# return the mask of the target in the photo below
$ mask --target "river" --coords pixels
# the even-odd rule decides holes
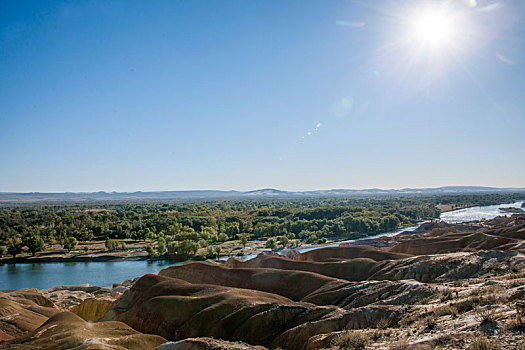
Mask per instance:
[[[42,289],[60,285],[73,285],[87,283],[110,288],[114,282],[118,282],[151,273],[157,273],[162,269],[174,265],[179,265],[185,263],[174,263],[167,261],[116,261],[114,262],[81,262],[47,263],[0,264],[0,290],[27,288],[37,288]],[[519,208],[523,202],[467,208],[441,214],[441,219],[447,222],[457,222],[477,220],[484,218],[490,219],[503,214],[499,211],[499,207],[514,207]],[[404,231],[414,230],[417,226],[413,226],[390,232],[363,238],[368,239],[383,236],[393,236]],[[303,252],[319,248],[320,246],[309,246],[298,250]],[[339,242],[321,246],[324,247],[338,245],[342,242]],[[245,259],[253,257],[253,255],[246,255]]]

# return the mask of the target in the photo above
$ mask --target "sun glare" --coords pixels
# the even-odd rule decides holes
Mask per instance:
[[[479,41],[483,36],[477,17],[478,13],[464,0],[408,0],[406,1],[393,1],[391,7],[379,10],[385,15],[385,27],[384,44],[378,50],[378,64],[386,74],[377,77],[388,77],[390,71],[403,86],[412,86],[416,89],[428,87],[434,82],[445,78],[448,71],[453,67],[461,67],[467,70],[469,66],[468,57],[478,47]]]
[[[413,38],[422,44],[436,46],[441,46],[451,42],[456,34],[451,14],[446,13],[444,10],[437,11],[434,9],[426,9],[426,10],[416,14],[410,29]]]

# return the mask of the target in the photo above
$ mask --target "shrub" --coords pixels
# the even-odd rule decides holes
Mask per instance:
[[[148,244],[146,248],[146,251],[149,257],[154,257],[156,254],[154,249],[152,245],[150,244]]]
[[[436,325],[436,319],[435,315],[429,315],[424,318],[421,321],[424,328],[425,326],[425,330],[433,330]]]
[[[66,237],[63,241],[63,248],[65,249],[69,252],[77,247],[78,243],[77,239],[74,237]]]
[[[206,258],[211,259],[212,259],[216,256],[215,255],[214,251],[213,246],[209,246],[207,247]]]
[[[183,240],[185,241],[171,243],[168,249],[169,254],[171,259],[176,260],[186,260],[190,258],[194,257],[199,247],[198,243],[191,240]]]
[[[458,312],[458,308],[454,306],[450,305],[444,305],[444,306],[437,308],[434,310],[434,314],[438,317],[440,317],[446,315],[450,315],[454,317],[457,316]]]
[[[339,349],[352,350],[356,350],[365,349],[368,344],[370,343],[370,339],[361,331],[346,331],[335,338],[332,345]]]
[[[525,328],[525,317],[523,317],[518,313],[516,313],[515,317],[512,319],[510,323],[508,328],[510,329],[517,330],[524,330]]]
[[[158,240],[157,251],[158,255],[163,255],[166,251],[166,242],[164,238],[162,237],[161,236]]]
[[[273,249],[272,250],[276,248],[277,246],[276,240],[274,238],[270,238],[266,241],[265,246],[265,248]]]
[[[7,252],[8,254],[13,256],[13,258],[16,258],[16,255],[20,254],[22,252],[23,244],[22,240],[20,236],[16,236],[9,238],[7,241]]]
[[[493,323],[497,321],[496,319],[496,315],[495,310],[487,307],[483,308],[479,307],[476,310],[476,317],[480,323],[480,325],[483,325]]]
[[[148,232],[146,235],[146,239],[149,240],[153,240],[157,238],[157,235],[156,234],[152,232]]]
[[[452,291],[450,289],[446,289],[444,290],[443,290],[440,297],[440,301],[443,302],[444,302],[451,299],[453,294],[452,295]]]
[[[34,236],[30,236],[24,240],[26,241],[24,242],[27,247],[29,252],[34,256],[38,252],[42,251],[46,248],[45,247],[44,241],[40,236],[36,235]]]
[[[243,247],[243,251],[245,249],[246,245],[248,242],[248,237],[245,235],[241,235],[240,240]]]
[[[481,303],[481,299],[479,295],[471,295],[469,298],[472,306],[476,305]]]
[[[388,350],[406,350],[414,348],[410,345],[409,344],[407,340],[401,340],[389,346]]]
[[[468,346],[467,350],[497,350],[502,349],[502,347],[500,343],[496,340],[492,340],[488,339],[485,337],[478,337]]]
[[[391,324],[390,320],[389,320],[385,318],[381,318],[376,325],[377,328],[380,329],[384,329],[389,328]]]
[[[110,251],[113,251],[117,249],[118,247],[118,242],[116,240],[112,239],[106,239],[105,244],[106,249]]]

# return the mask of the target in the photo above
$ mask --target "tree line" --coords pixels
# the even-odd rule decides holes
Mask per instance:
[[[34,205],[0,208],[0,253],[7,252],[14,256],[24,251],[33,254],[44,249],[45,245],[59,243],[69,251],[75,249],[79,241],[105,240],[109,250],[119,249],[118,240],[153,241],[149,253],[156,256],[168,253],[173,256],[185,257],[193,255],[199,248],[208,247],[208,255],[218,255],[212,245],[243,237],[284,239],[290,242],[297,240],[312,243],[321,242],[327,238],[358,238],[377,233],[391,231],[404,226],[413,225],[421,221],[440,217],[439,204],[453,204],[458,206],[498,204],[523,199],[524,193],[509,194],[465,195],[420,197],[382,198],[336,198],[289,200],[226,200],[191,202],[151,203],[103,203],[52,205]]]

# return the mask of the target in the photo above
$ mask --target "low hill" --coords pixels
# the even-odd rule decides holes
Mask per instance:
[[[427,188],[383,189],[339,189],[304,191],[286,191],[274,189],[263,189],[247,191],[193,190],[184,191],[118,192],[79,192],[47,193],[36,192],[22,193],[0,192],[0,203],[62,202],[122,201],[135,202],[169,200],[190,200],[260,198],[273,198],[277,199],[335,197],[378,197],[440,195],[497,193],[525,192],[525,188],[504,188],[469,186],[447,186],[449,187]]]

